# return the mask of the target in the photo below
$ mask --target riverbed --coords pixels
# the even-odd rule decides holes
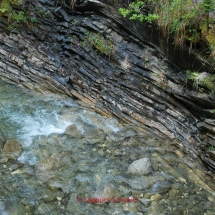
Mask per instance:
[[[0,128],[7,139],[14,139],[20,142],[22,148],[22,152],[17,160],[1,161],[0,166],[0,214],[16,215],[51,214],[57,215],[70,214],[119,214],[174,215],[178,214],[195,215],[199,214],[213,215],[215,210],[215,176],[202,165],[198,163],[183,151],[182,145],[178,141],[157,135],[140,127],[130,124],[121,124],[115,119],[107,118],[96,113],[91,109],[79,105],[69,97],[49,93],[41,94],[0,81]]]

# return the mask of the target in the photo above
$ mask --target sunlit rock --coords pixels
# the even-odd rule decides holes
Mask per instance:
[[[17,141],[13,139],[8,139],[5,144],[3,150],[3,154],[2,152],[3,157],[5,157],[9,159],[16,160],[20,155],[22,151],[22,149],[21,144]]]
[[[127,173],[130,174],[128,173],[140,175],[145,175],[151,172],[151,164],[149,158],[143,158],[138,160],[137,160],[132,163],[128,168]]]

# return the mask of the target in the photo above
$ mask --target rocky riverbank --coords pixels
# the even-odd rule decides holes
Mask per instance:
[[[75,98],[93,108],[98,112],[107,116],[113,115],[125,122],[135,123],[156,133],[162,133],[170,138],[180,140],[186,152],[195,159],[203,159],[211,169],[214,169],[215,123],[215,99],[214,94],[209,92],[202,79],[198,79],[198,89],[192,81],[187,78],[186,69],[195,70],[201,67],[202,77],[209,77],[209,66],[196,55],[191,54],[182,61],[182,57],[179,51],[175,54],[168,54],[165,50],[170,49],[159,40],[159,35],[153,34],[149,25],[129,22],[121,17],[115,8],[98,1],[87,1],[77,8],[78,12],[73,12],[67,8],[48,0],[27,1],[25,7],[36,20],[36,23],[29,23],[16,29],[11,29],[9,34],[7,28],[8,24],[6,19],[2,18],[0,24],[1,29],[0,40],[1,44],[0,51],[0,77],[8,82],[42,92],[49,91],[66,94]],[[188,56],[186,50],[184,56]],[[156,43],[155,39],[161,42]]]
[[[70,126],[61,134],[54,133],[48,136],[40,135],[34,137],[32,144],[29,148],[23,148],[23,153],[28,154],[30,151],[31,157],[36,157],[36,163],[29,166],[28,159],[21,162],[17,160],[17,156],[20,152],[20,144],[14,140],[6,140],[1,133],[0,140],[4,140],[0,163],[0,178],[1,182],[0,191],[0,214],[16,215],[67,214],[65,215],[75,214],[79,215],[86,214],[128,214],[149,215],[166,214],[173,215],[177,213],[194,215],[198,213],[212,215],[215,209],[214,182],[215,178],[208,174],[206,169],[202,167],[193,159],[178,148],[178,142],[154,134],[139,127],[129,125],[117,127],[115,132],[101,126],[107,118],[103,117],[97,118],[95,114],[83,111],[91,119],[91,123],[87,123],[80,115],[79,107],[71,107],[68,113],[68,107],[62,112],[62,117],[70,117],[74,119],[75,124]],[[95,204],[91,201],[96,198],[101,200]],[[134,202],[124,202],[135,198]],[[124,201],[116,201],[124,198]]]

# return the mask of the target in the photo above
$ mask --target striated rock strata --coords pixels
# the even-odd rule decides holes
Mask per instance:
[[[195,70],[198,66],[207,77],[210,69],[206,63],[193,54],[188,55],[188,50],[183,51],[185,58],[182,58],[182,51],[177,50],[173,57],[173,52],[159,35],[157,30],[153,30],[151,25],[129,22],[118,14],[116,4],[115,8],[99,1],[87,1],[77,7],[77,13],[73,12],[67,8],[47,0],[33,1],[26,2],[25,8],[30,11],[31,16],[36,18],[36,22],[27,24],[13,29],[8,34],[6,18],[1,18],[0,23],[1,32],[0,37],[0,77],[8,82],[42,92],[49,91],[66,94],[75,98],[90,106],[100,113],[106,115],[115,116],[123,121],[139,124],[157,133],[161,133],[171,138],[180,140],[185,150],[198,160],[199,156],[208,163],[211,168],[215,168],[214,153],[209,149],[211,145],[215,146],[215,112],[215,94],[210,94],[200,79],[197,90],[192,81],[187,79],[186,69]],[[100,39],[99,46],[92,42],[96,34]],[[105,50],[101,50],[102,45],[106,44]]]

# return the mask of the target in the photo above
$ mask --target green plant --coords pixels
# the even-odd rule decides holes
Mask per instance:
[[[110,57],[112,55],[113,51],[114,51],[112,42],[111,41],[106,39],[101,35],[97,33],[93,33],[91,32],[87,34],[86,35],[86,40],[101,53],[109,56]],[[84,44],[86,43],[84,40]]]
[[[186,70],[187,75],[187,79],[194,81],[196,81],[198,77],[199,73],[196,71],[194,71]]]
[[[193,81],[193,87],[194,85],[197,89],[198,88],[199,80],[198,78],[199,74],[197,71],[193,71],[187,70],[186,69],[187,79]]]
[[[124,17],[128,17],[132,20],[138,20],[143,21],[154,22],[160,27],[163,32],[164,36],[172,35],[174,38],[174,45],[184,46],[186,40],[190,45],[190,52],[193,46],[193,45],[200,41],[204,41],[208,45],[210,52],[210,59],[215,61],[215,24],[214,20],[215,0],[203,0],[201,1],[185,0],[135,0],[130,4],[124,8],[119,9],[120,14]],[[148,13],[147,15],[146,10]]]
[[[215,150],[215,147],[211,145],[207,148],[210,150]]]
[[[31,23],[35,23],[36,22],[36,18],[35,17],[31,17],[30,19]]]
[[[9,32],[13,30],[14,28],[15,30],[15,26],[11,24],[7,26],[7,29]]]
[[[211,92],[215,92],[215,75],[210,76],[212,77],[205,77],[203,80],[204,84]]]
[[[84,48],[87,48],[88,45],[88,41],[87,40],[83,40],[85,41],[81,41],[83,42],[81,43]]]
[[[154,72],[153,75],[154,76],[157,78],[160,78],[159,72]]]
[[[165,86],[164,84],[162,87],[163,90],[166,90],[167,88],[166,84]]]
[[[11,17],[13,21],[17,22],[18,24],[25,23],[27,22],[27,18],[25,12],[21,11],[19,13],[13,12],[11,13]]]
[[[13,8],[14,5],[20,5],[25,1],[21,0],[3,0],[1,4],[0,5],[0,16],[7,16],[9,24],[14,23],[19,24],[26,23],[27,21],[27,17],[24,11],[16,12]]]
[[[72,26],[73,25],[74,25],[76,21],[75,19],[70,22]]]
[[[151,23],[153,21],[158,19],[159,17],[158,15],[153,13],[154,14],[149,14],[146,16],[143,15],[141,11],[143,7],[146,4],[142,1],[135,1],[130,4],[129,4],[128,8],[119,8],[119,11],[122,16],[125,17],[129,16],[130,21],[131,20],[135,20],[137,19],[141,21],[145,20]]]

